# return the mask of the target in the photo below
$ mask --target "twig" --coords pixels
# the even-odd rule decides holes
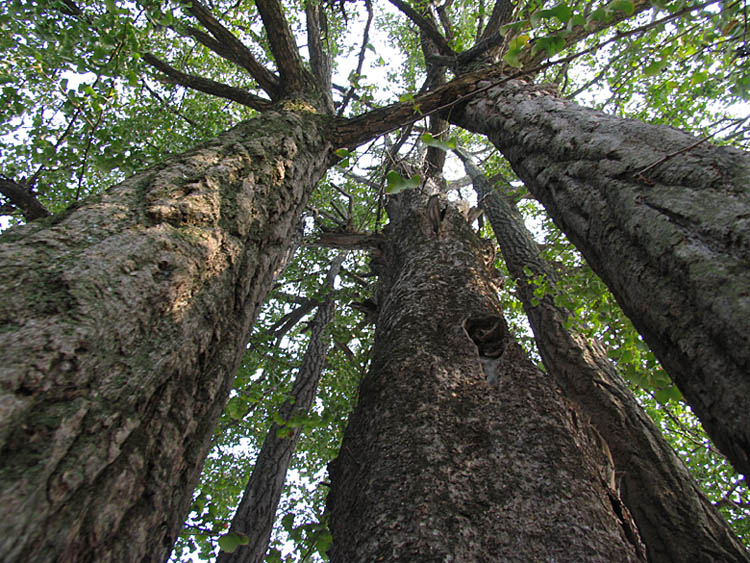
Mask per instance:
[[[738,127],[744,122],[749,120],[750,116],[740,120],[732,120],[729,124],[714,132],[701,138],[695,142],[683,148],[668,154],[634,174],[634,178],[644,181],[648,180],[645,175],[647,172],[660,165],[681,154],[685,153],[695,148],[705,142],[711,139],[723,131],[733,126]]]

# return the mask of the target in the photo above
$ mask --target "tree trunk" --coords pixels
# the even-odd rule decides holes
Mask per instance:
[[[477,240],[462,217],[450,207],[435,231],[425,212],[425,198],[412,191],[399,195],[399,206],[390,205],[387,239],[373,265],[380,276],[376,340],[372,368],[360,387],[359,403],[351,417],[338,458],[330,464],[331,488],[328,503],[333,540],[331,562],[410,561],[639,561],[639,541],[633,529],[625,529],[619,500],[609,484],[611,468],[595,432],[568,404],[551,380],[534,367],[508,332],[482,254],[487,248]],[[498,381],[489,385],[485,372]]]
[[[249,544],[240,546],[233,552],[220,551],[216,563],[262,563],[267,552],[274,521],[288,470],[301,430],[299,426],[284,426],[274,422],[268,431],[242,498],[230,525],[230,533],[239,533],[248,537]],[[335,314],[335,301],[329,294],[327,299],[321,303],[310,325],[311,329],[310,339],[291,392],[291,397],[279,410],[280,418],[286,422],[308,414],[316,395],[327,352],[328,342],[323,333]],[[341,253],[333,262],[326,279],[325,292],[331,292],[345,256]]]
[[[643,411],[627,386],[601,348],[564,328],[569,312],[554,304],[554,290],[549,291],[533,305],[533,278],[546,279],[551,287],[555,286],[555,274],[539,254],[537,245],[525,227],[522,216],[515,207],[493,189],[479,169],[468,159],[461,156],[498,241],[510,273],[517,282],[518,295],[523,303],[545,366],[571,400],[584,412],[609,446],[616,471],[616,478],[622,499],[632,515],[646,547],[649,561],[655,563],[701,561],[750,562],[747,552],[651,420]]]
[[[251,323],[274,278],[306,200],[330,159],[325,117],[306,112],[279,111],[245,122],[207,143],[140,174],[58,216],[7,232],[0,239],[2,293],[0,299],[2,397],[0,497],[5,514],[0,525],[0,559],[7,561],[164,561],[188,509],[192,491],[245,345]]]
[[[678,130],[610,116],[558,98],[521,81],[511,81],[493,87],[449,115],[453,123],[487,136],[509,161],[518,175],[603,279],[703,423],[706,430],[740,473],[750,474],[750,240],[750,155],[734,148],[712,146]]]

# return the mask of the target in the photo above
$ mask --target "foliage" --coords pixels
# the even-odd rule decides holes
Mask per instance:
[[[186,36],[194,22],[176,2],[10,1],[0,11],[0,170],[4,177],[29,184],[49,210],[56,211],[176,152],[182,151],[255,114],[249,108],[169,83],[144,64],[142,54],[150,51],[179,69],[260,94],[252,78]],[[197,488],[187,525],[175,549],[174,560],[186,560],[191,553],[208,560],[220,544],[227,551],[244,540],[224,535],[269,425],[288,394],[307,342],[305,323],[287,324],[290,312],[317,298],[331,253],[312,244],[318,234],[327,231],[375,232],[385,220],[382,204],[384,195],[421,186],[420,176],[402,177],[385,159],[421,154],[429,147],[447,150],[469,144],[482,156],[487,175],[501,174],[512,187],[545,255],[560,276],[559,288],[538,279],[538,296],[554,290],[556,302],[574,312],[570,327],[601,343],[687,464],[745,541],[750,544],[747,486],[713,447],[652,354],[605,287],[535,201],[529,199],[507,164],[481,141],[459,131],[442,137],[419,123],[356,150],[341,150],[339,166],[331,170],[308,206],[303,227],[304,242],[261,312]],[[562,95],[630,118],[673,125],[747,148],[747,122],[742,120],[750,95],[750,53],[747,42],[748,23],[744,3],[718,0],[695,4],[682,0],[530,1],[520,2],[514,18],[503,27],[503,60],[510,69],[534,67],[538,80],[554,83]],[[373,329],[348,304],[365,300],[372,292],[366,254],[351,253],[335,290],[339,306],[328,336],[331,347],[315,406],[310,415],[293,422],[303,429],[267,561],[299,561],[324,556],[330,539],[324,510],[326,465],[336,454],[346,418],[355,403],[358,380],[366,370]],[[375,104],[414,100],[428,72],[417,26],[385,2],[373,6],[375,28],[367,41],[359,42],[369,3],[322,2],[328,16],[326,46],[334,59],[337,102],[350,87],[357,94],[343,115],[357,115]],[[216,0],[212,12],[251,49],[260,62],[272,64],[268,41],[253,2]],[[490,4],[455,0],[448,11],[452,24],[442,30],[457,53],[467,50],[490,17]],[[533,340],[508,275],[500,296],[515,336],[534,354]],[[287,2],[286,13],[301,45],[305,42],[302,2]],[[9,222],[23,222],[18,210],[2,207]],[[459,167],[449,157],[446,174]],[[428,3],[415,1],[410,5],[423,11]],[[361,52],[366,65],[355,72]]]

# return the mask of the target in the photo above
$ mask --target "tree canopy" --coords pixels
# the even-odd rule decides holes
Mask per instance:
[[[174,561],[212,557],[219,546],[229,551],[243,538],[225,533],[271,423],[282,433],[302,429],[289,480],[282,498],[268,562],[324,559],[331,540],[324,509],[327,492],[325,465],[336,455],[348,414],[357,400],[357,384],[367,368],[373,336],[371,256],[346,240],[378,236],[387,220],[384,202],[390,194],[419,187],[424,179],[395,164],[427,155],[443,175],[446,192],[470,214],[477,202],[460,159],[452,152],[462,148],[520,209],[558,280],[535,279],[537,299],[554,292],[555,303],[572,311],[569,328],[599,343],[737,534],[750,546],[750,500],[747,484],[709,440],[679,392],[606,288],[488,140],[429,116],[446,114],[468,94],[458,89],[448,103],[435,94],[474,72],[484,72],[489,80],[521,79],[545,85],[559,96],[625,118],[677,127],[700,136],[702,142],[750,149],[750,51],[746,2],[725,0],[501,1],[315,1],[279,3],[299,51],[285,56],[301,57],[312,78],[325,81],[323,58],[330,57],[333,72],[330,99],[336,119],[351,119],[333,165],[307,203],[293,258],[279,277],[257,320],[192,502],[191,512],[173,553]],[[289,84],[308,80],[282,58],[281,26],[270,30],[269,2],[226,0],[184,2],[56,0],[25,2],[10,0],[1,11],[0,212],[10,225],[45,219],[172,155],[195,146],[278,103],[279,76]],[[339,305],[325,335],[329,351],[311,413],[286,419],[281,414],[310,339],[312,314],[331,294]],[[506,276],[499,294],[515,336],[541,364],[514,281],[499,254],[494,263]],[[324,280],[342,245],[348,249],[333,291]],[[492,240],[490,226],[480,217],[475,225],[484,238]]]

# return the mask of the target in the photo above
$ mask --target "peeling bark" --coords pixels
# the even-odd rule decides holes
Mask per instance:
[[[306,200],[330,159],[326,117],[310,113],[281,111],[244,122],[214,140],[133,177],[58,216],[5,232],[0,239],[0,325],[1,381],[0,414],[0,501],[6,513],[0,524],[0,560],[9,561],[164,561],[180,529],[217,421],[242,354],[251,323],[277,272]]]
[[[750,475],[750,218],[750,155],[736,149],[695,142],[695,138],[676,129],[626,120],[584,108],[519,81],[491,87],[449,116],[453,123],[489,137],[562,230],[581,251],[594,271],[603,279],[703,423],[705,429],[739,472]]]
[[[377,269],[379,275],[377,332],[372,368],[360,387],[359,403],[350,419],[339,457],[328,466],[332,482],[328,505],[333,542],[330,561],[346,563],[380,561],[639,561],[637,536],[628,538],[617,510],[622,506],[608,483],[611,467],[596,433],[568,404],[551,380],[534,367],[508,332],[483,256],[485,249],[456,210],[448,208],[437,236],[424,212],[428,200],[412,191],[399,194],[400,206],[389,205],[390,223]],[[464,330],[467,321],[484,336],[482,347],[492,347],[498,386],[488,385],[477,347]],[[488,318],[494,319],[493,331],[481,330]]]

